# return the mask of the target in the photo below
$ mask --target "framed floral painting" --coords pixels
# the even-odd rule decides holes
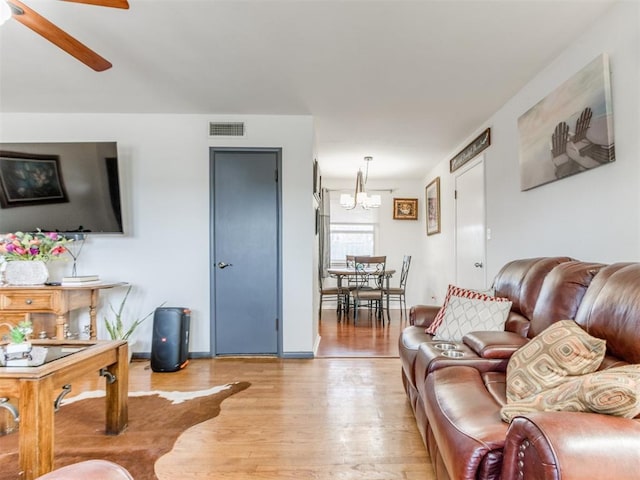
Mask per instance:
[[[418,198],[393,198],[393,219],[402,220],[418,220]]]
[[[426,227],[427,235],[439,234],[441,230],[440,207],[440,177],[436,177],[432,182],[428,184],[425,191],[427,211]]]
[[[59,165],[59,158],[55,155],[45,155],[27,154],[15,152],[0,151],[0,207],[5,208],[39,204],[59,203],[68,201]]]

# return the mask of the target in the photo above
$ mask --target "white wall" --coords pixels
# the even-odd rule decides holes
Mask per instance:
[[[373,192],[382,196],[382,204],[378,211],[379,225],[376,249],[376,254],[387,255],[387,266],[398,271],[391,281],[392,286],[397,285],[404,255],[411,255],[412,259],[407,284],[406,298],[408,306],[416,303],[424,297],[424,287],[422,271],[423,259],[423,253],[420,247],[422,238],[426,236],[424,184],[420,181],[394,180],[376,181],[370,180],[366,187],[367,191],[378,189],[383,190],[393,189],[393,192]],[[393,197],[398,198],[418,198],[418,221],[393,219]],[[322,177],[323,187],[331,189],[341,189],[354,190],[356,172],[353,172],[353,179],[348,180]]]
[[[584,35],[564,51],[517,94],[452,152],[451,157],[487,127],[491,127],[491,145],[485,152],[487,227],[491,229],[492,238],[487,244],[487,275],[490,280],[504,264],[512,259],[541,256],[567,255],[581,260],[607,262],[640,260],[640,99],[639,93],[640,85],[640,3],[624,2],[615,6],[593,26],[586,28]],[[609,54],[611,68],[616,162],[524,192],[520,191],[517,118],[604,51]],[[427,238],[424,242],[429,290],[428,302],[441,302],[448,283],[455,279],[453,177],[448,170],[448,156],[425,178],[426,183],[440,174],[443,199],[442,220],[442,234]],[[481,85],[478,92],[491,87]]]
[[[313,279],[312,260],[314,221],[307,202],[312,188],[312,150],[313,122],[310,116],[246,116],[110,114],[25,114],[0,114],[0,142],[118,141],[125,236],[90,235],[79,260],[79,274],[97,273],[105,280],[122,280],[131,283],[135,289],[128,303],[128,311],[133,315],[144,315],[164,301],[170,306],[183,306],[192,308],[191,352],[210,351],[209,232],[209,146],[281,147],[283,152],[282,190],[283,270],[283,350],[285,354],[310,354],[315,340],[312,316]],[[246,121],[247,137],[210,140],[208,136],[208,121]],[[135,351],[150,352],[151,326],[151,320],[141,327]],[[100,328],[108,301],[118,305],[124,289],[103,292],[98,324]]]

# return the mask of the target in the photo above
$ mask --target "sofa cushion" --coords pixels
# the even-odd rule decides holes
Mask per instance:
[[[516,416],[538,411],[565,411],[590,412],[632,418],[640,414],[640,365],[633,364],[600,371],[570,379],[555,387],[523,400],[515,402],[508,402],[501,410],[501,416],[504,422],[509,422]]]
[[[551,325],[512,355],[507,367],[507,397],[510,402],[522,400],[554,387],[566,381],[567,377],[582,375],[593,372],[598,369],[604,357],[606,344],[604,340],[593,337],[587,333],[572,320],[562,320]]]
[[[576,323],[592,335],[606,340],[608,354],[631,364],[640,364],[640,330],[639,326],[640,312],[640,262],[635,263],[618,263],[602,268],[592,281],[581,303],[575,318]]]
[[[425,330],[426,333],[434,335],[442,322],[446,313],[451,297],[454,296],[465,298],[484,300],[492,299],[493,297],[477,291],[454,286],[454,285],[449,284],[442,306],[433,321]],[[500,299],[505,301],[508,299]]]
[[[511,307],[511,302],[492,298],[481,299],[461,297],[453,294],[449,300],[442,322],[436,330],[433,340],[452,341],[460,341],[468,333],[476,331],[504,331],[504,326]]]

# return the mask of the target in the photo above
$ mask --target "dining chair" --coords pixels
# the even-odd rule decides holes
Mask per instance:
[[[412,257],[409,255],[404,255],[401,270],[399,286],[397,287],[385,287],[385,292],[388,297],[388,300],[398,301],[400,306],[400,317],[403,318],[403,310],[404,312],[404,318],[407,318],[406,301],[406,286],[409,269]]]
[[[372,309],[375,309],[376,316],[379,320],[383,318],[385,293],[383,288],[385,280],[384,275],[386,263],[386,256],[356,256],[354,265],[355,273],[354,277],[355,281],[355,288],[349,292],[353,300],[354,318],[354,324],[357,324],[358,310],[362,305],[366,305],[369,309],[370,315]]]
[[[347,276],[347,281],[344,287],[346,290],[345,313],[349,314],[350,308],[350,292],[356,288],[356,281],[355,276]],[[356,265],[355,261],[356,255],[346,255],[345,260],[346,268],[354,270]]]
[[[341,289],[336,286],[324,286],[324,279],[321,274],[319,277],[319,313],[318,320],[321,321],[323,302],[328,301],[335,301],[337,306],[336,311],[339,320],[344,310],[345,295],[347,296],[346,300],[348,301],[348,290],[346,293]]]

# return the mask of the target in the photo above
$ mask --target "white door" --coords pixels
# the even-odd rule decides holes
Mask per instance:
[[[484,164],[484,155],[479,158],[466,169],[456,176],[455,181],[456,199],[455,203],[456,211],[456,281],[459,286],[472,289],[482,290],[486,289],[486,246],[485,209]]]

